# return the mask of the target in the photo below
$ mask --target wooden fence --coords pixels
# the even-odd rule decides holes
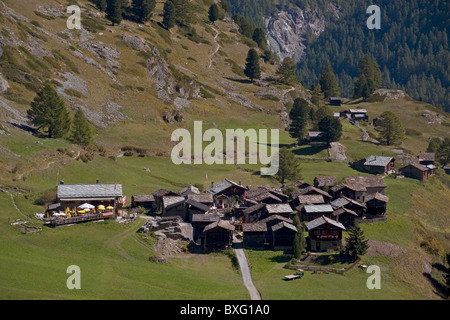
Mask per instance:
[[[92,214],[74,217],[68,218],[61,218],[55,219],[50,221],[50,224],[54,227],[63,225],[79,223],[84,222],[100,220],[110,218],[109,216],[104,216],[104,215],[100,213],[98,214]]]

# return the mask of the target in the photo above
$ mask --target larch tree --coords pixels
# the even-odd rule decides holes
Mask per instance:
[[[42,129],[46,130],[49,138],[61,138],[65,136],[70,129],[71,120],[68,112],[62,99],[51,85],[47,83],[38,93],[37,95],[31,103],[31,107],[27,112],[28,118],[32,124],[36,126],[38,130]]]
[[[275,176],[284,186],[286,179],[293,180],[302,179],[301,170],[301,166],[300,162],[290,150],[284,147],[279,150],[279,168],[278,172]]]
[[[394,112],[390,111],[385,111],[380,115],[379,119],[376,124],[376,128],[379,133],[379,139],[387,145],[396,145],[401,143],[405,138],[405,130],[398,116]]]
[[[83,146],[87,146],[91,144],[93,140],[93,135],[91,127],[82,110],[78,109],[75,114],[73,119],[71,135],[70,139],[73,143],[78,144]]]
[[[279,68],[277,69],[276,74],[278,77],[278,81],[285,84],[292,84],[296,82],[297,82],[296,74],[296,70],[297,68],[294,62],[291,57],[285,57],[282,62]]]

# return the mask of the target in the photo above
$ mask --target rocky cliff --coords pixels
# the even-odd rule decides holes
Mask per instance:
[[[334,19],[339,17],[339,9],[331,4],[325,9],[301,9],[297,7],[293,7],[288,10],[281,11],[271,16],[264,17],[265,28],[269,49],[277,55],[282,60],[289,55],[295,62],[299,62],[303,57],[306,46],[311,39],[319,36],[325,30],[328,19]]]

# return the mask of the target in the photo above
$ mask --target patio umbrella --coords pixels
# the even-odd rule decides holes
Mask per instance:
[[[77,207],[80,209],[92,209],[96,207],[92,205],[87,203],[85,203]]]
[[[104,210],[105,208],[105,206],[103,205],[99,205],[98,208],[100,210]]]
[[[113,206],[108,206],[108,207],[105,208],[108,209],[110,210],[115,208],[111,207]]]

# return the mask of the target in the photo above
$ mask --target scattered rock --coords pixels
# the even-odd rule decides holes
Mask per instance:
[[[0,72],[0,94],[2,94],[6,92],[8,90],[9,86],[8,82],[4,78],[2,74]]]
[[[446,117],[443,115],[432,112],[428,110],[424,110],[422,113],[422,116],[426,118],[428,122],[428,124],[440,124],[446,120]]]
[[[256,109],[260,111],[264,111],[262,110],[264,109],[259,106],[252,103],[249,99],[244,96],[240,94],[229,92],[227,92],[226,96],[240,105],[241,105],[253,110]]]
[[[400,90],[381,89],[377,89],[373,94],[374,95],[376,95],[384,97],[384,101],[392,100],[396,100],[405,98],[407,96],[404,91]]]
[[[372,256],[381,255],[393,258],[396,258],[406,253],[408,251],[407,250],[399,246],[392,243],[380,241],[373,240],[369,240],[369,248],[367,251],[367,255]]]
[[[134,49],[139,51],[146,50],[150,50],[150,48],[144,40],[137,36],[133,36],[126,34],[122,34],[122,40],[129,44]]]

